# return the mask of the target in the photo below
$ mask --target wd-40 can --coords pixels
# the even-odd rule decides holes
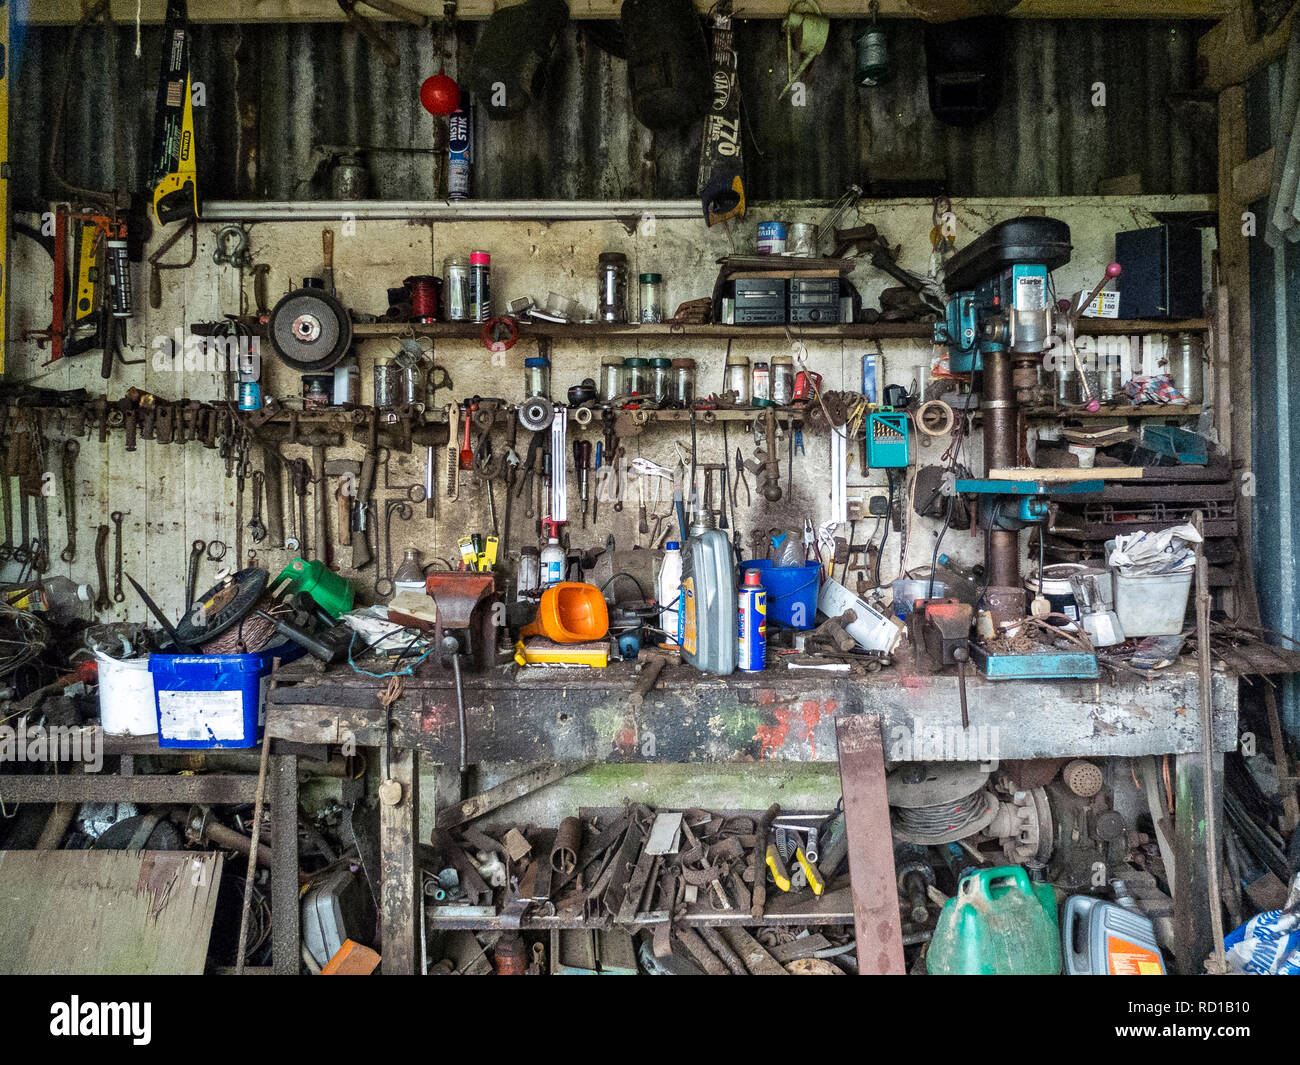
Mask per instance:
[[[752,569],[745,572],[744,581],[738,594],[738,670],[750,672],[760,672],[766,667],[766,593],[761,584],[760,570]]]

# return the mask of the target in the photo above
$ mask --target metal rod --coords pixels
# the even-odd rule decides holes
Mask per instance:
[[[269,737],[263,737],[257,784],[254,800],[253,819],[249,849],[250,856],[259,852],[261,822],[265,796],[265,787],[271,741]],[[259,863],[249,858],[242,902],[236,961],[236,975],[244,974],[253,884]]]
[[[611,221],[642,218],[650,214],[658,219],[697,219],[701,214],[698,200],[637,200],[615,201],[583,200],[436,201],[335,200],[331,201],[210,201],[203,205],[204,221],[341,221],[351,218],[362,220],[392,220],[423,219],[452,221],[601,220]]]

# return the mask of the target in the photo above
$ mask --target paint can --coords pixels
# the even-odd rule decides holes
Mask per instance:
[[[737,669],[747,672],[761,672],[766,666],[766,636],[767,596],[761,582],[761,572],[756,569],[747,569],[744,575],[744,580],[738,594],[738,648]]]
[[[787,244],[787,224],[779,221],[759,222],[757,229],[757,254],[762,255],[785,255]]]

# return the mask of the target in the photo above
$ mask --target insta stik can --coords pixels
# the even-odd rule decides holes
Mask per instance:
[[[752,568],[744,573],[744,581],[738,595],[738,669],[747,672],[761,672],[766,666],[766,593],[761,584],[761,572]]]

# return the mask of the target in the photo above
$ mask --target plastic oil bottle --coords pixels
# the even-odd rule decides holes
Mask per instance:
[[[682,643],[682,625],[681,592],[683,566],[681,547],[679,541],[668,541],[665,546],[665,555],[659,572],[657,584],[657,596],[660,607],[660,626],[670,641],[678,644]]]
[[[563,581],[566,555],[559,541],[559,526],[563,523],[548,517],[542,523],[547,532],[547,543],[540,553],[540,567],[541,587],[544,589]]]
[[[1068,898],[1063,913],[1062,939],[1066,974],[1071,975],[1165,975],[1165,969],[1152,921],[1144,915],[1122,905],[1089,896],[1079,895]]]
[[[735,671],[737,654],[737,593],[731,544],[726,535],[713,527],[709,515],[699,514],[693,521],[683,555],[683,573],[681,592],[683,613],[682,632],[682,658],[703,672],[728,675]]]
[[[738,595],[738,668],[745,672],[761,672],[766,666],[766,593],[761,582],[761,572],[756,569],[745,570],[744,579]]]

